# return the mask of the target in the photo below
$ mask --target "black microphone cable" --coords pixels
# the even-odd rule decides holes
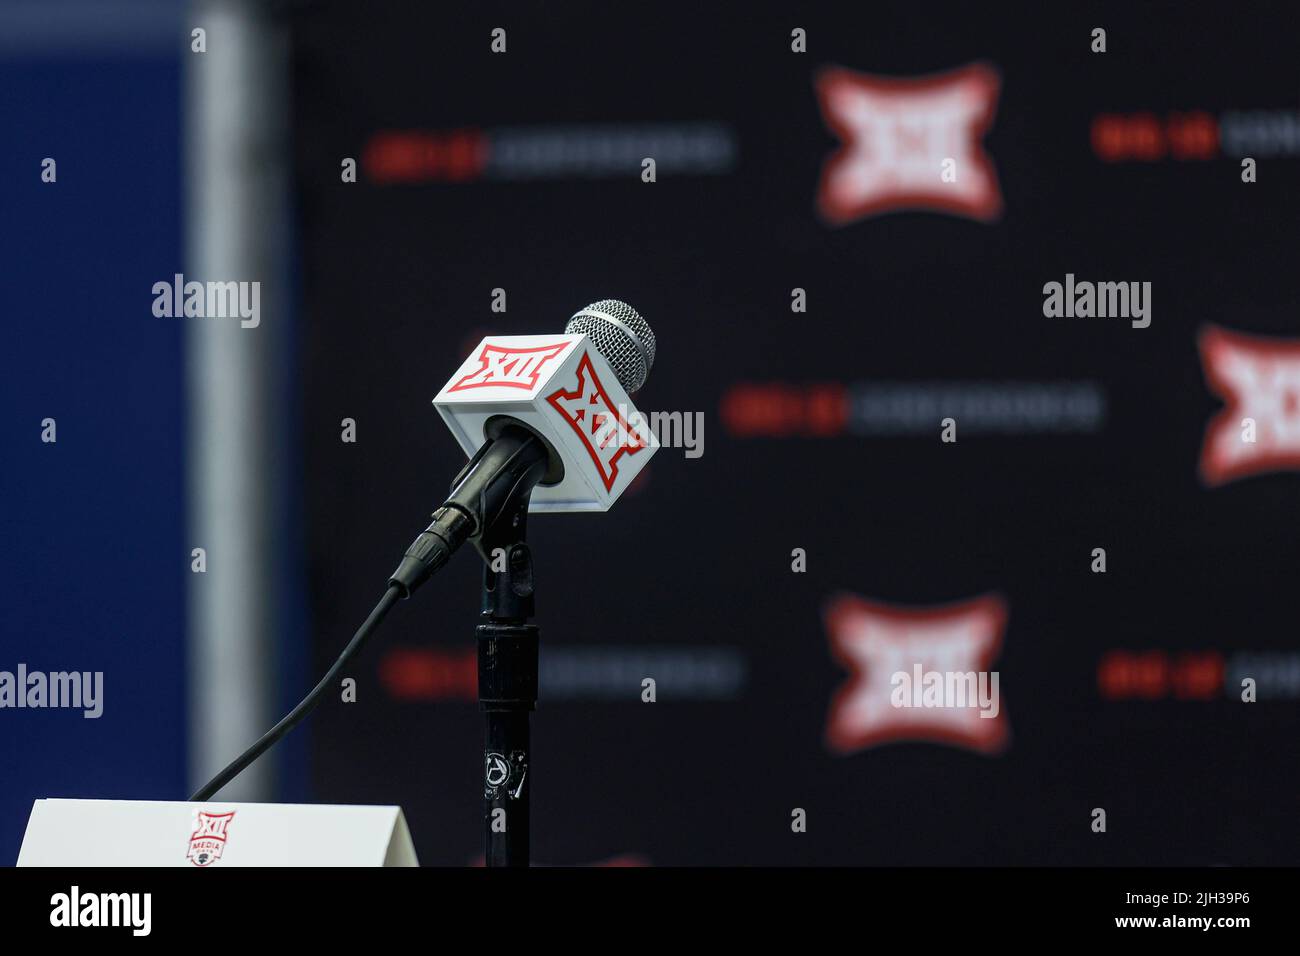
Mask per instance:
[[[190,797],[191,802],[207,801],[217,793],[311,713],[334,685],[343,669],[359,654],[390,610],[406,593],[398,584],[392,584],[325,675],[312,691],[288,714],[254,744]]]
[[[510,502],[525,499],[548,468],[548,446],[525,428],[506,426],[493,440],[484,444],[458,475],[450,497],[433,515],[433,521],[410,545],[390,579],[387,591],[315,688],[268,732],[190,797],[190,802],[207,801],[307,717],[322,701],[346,666],[359,654],[393,606],[411,593],[438,571],[462,545],[505,511]]]
[[[434,521],[415,540],[407,550],[385,593],[325,675],[310,693],[268,732],[190,797],[190,803],[208,800],[269,749],[311,713],[335,684],[343,670],[362,650],[392,607],[400,600],[407,597],[445,563],[468,537],[475,524],[473,519],[457,507],[444,505],[433,515]]]

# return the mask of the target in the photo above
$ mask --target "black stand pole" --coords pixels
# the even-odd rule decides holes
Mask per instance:
[[[481,614],[488,622],[477,626],[477,656],[480,705],[485,714],[485,858],[487,867],[529,866],[530,715],[537,699],[539,628],[526,622],[534,615],[532,558],[525,540],[528,497],[525,493],[521,501],[512,502],[476,542],[485,562]]]

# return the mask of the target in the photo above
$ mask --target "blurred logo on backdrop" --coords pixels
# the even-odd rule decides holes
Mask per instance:
[[[884,381],[791,383],[787,382],[738,382],[728,387],[720,400],[720,419],[729,436],[746,439],[829,438],[848,436],[937,436],[942,419],[950,417],[960,423],[963,435],[1085,434],[1101,431],[1106,421],[1107,395],[1101,384],[1089,381],[973,381]]]
[[[1001,703],[999,673],[990,669],[1000,650],[1007,619],[1006,603],[997,594],[933,608],[900,607],[845,594],[831,601],[824,612],[832,655],[852,675],[833,696],[826,731],[826,745],[831,751],[845,755],[892,742],[934,742],[994,755],[1005,748],[1010,732]]]
[[[1089,132],[1094,156],[1106,163],[1174,161],[1202,161],[1220,158],[1286,158],[1300,156],[1300,110],[1255,109],[1251,110],[1227,110],[1217,115],[1203,110],[1108,112],[1095,115]]]
[[[1097,665],[1097,684],[1100,698],[1111,701],[1140,701],[1173,700],[1183,702],[1207,702],[1229,700],[1257,700],[1261,702],[1300,701],[1300,651],[1199,649],[1178,651],[1159,649],[1113,649],[1102,655]]]
[[[823,119],[844,145],[825,162],[818,194],[818,208],[824,219],[834,224],[843,224],[893,211],[910,210],[941,212],[988,222],[998,219],[1003,207],[996,172],[981,142],[995,115],[1000,86],[999,73],[990,65],[977,63],[942,74],[912,78],[877,77],[840,68],[822,69],[815,82]]]
[[[370,136],[362,152],[362,169],[370,182],[384,185],[441,182],[571,180],[641,175],[643,159],[654,158],[657,172],[679,175],[716,175],[728,173],[735,167],[738,150],[736,135],[729,125],[715,122],[558,125],[438,130],[402,129],[377,131]]]
[[[639,702],[645,678],[653,678],[660,697],[681,701],[730,701],[742,697],[748,678],[748,658],[740,648],[716,645],[656,646],[652,645],[582,646],[544,645],[539,660],[539,696],[548,702],[579,701]],[[379,664],[379,680],[390,698],[401,701],[476,701],[478,692],[476,649],[398,646],[387,649]]]
[[[1200,333],[1199,345],[1207,386],[1228,405],[1207,425],[1200,462],[1202,482],[1212,487],[1255,474],[1300,469],[1300,339],[1274,339],[1247,335],[1210,326]]]

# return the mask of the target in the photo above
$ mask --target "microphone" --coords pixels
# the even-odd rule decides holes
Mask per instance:
[[[528,511],[606,511],[660,446],[627,394],[643,387],[655,357],[655,334],[633,307],[617,300],[601,300],[573,314],[562,336],[485,337],[433,402],[470,458],[453,483],[450,494],[406,552],[381,599],[316,687],[285,717],[190,797],[195,802],[208,800],[308,716],[335,687],[345,668],[361,653],[391,609],[441,567],[468,540],[478,541],[495,520],[528,498]],[[534,689],[536,665],[534,649],[532,666]]]
[[[608,299],[591,304],[571,317],[565,328],[566,334],[584,334],[590,339],[595,349],[607,360],[623,388],[630,394],[639,391],[644,385],[655,358],[656,350],[656,338],[648,323],[630,306],[618,300]]]
[[[389,581],[407,597],[444,564],[466,541],[478,539],[504,510],[528,497],[530,511],[607,511],[658,448],[658,442],[627,394],[642,388],[655,359],[656,339],[648,323],[629,304],[606,298],[575,313],[560,336],[490,336],[483,339],[439,393],[433,403],[471,459],[452,482],[451,494],[433,514],[433,521],[412,543]]]

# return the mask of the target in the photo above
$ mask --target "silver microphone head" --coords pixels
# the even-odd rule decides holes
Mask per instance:
[[[606,299],[591,304],[573,315],[565,327],[565,334],[586,334],[596,349],[608,362],[620,383],[628,393],[634,393],[644,385],[655,359],[656,343],[655,335],[645,320],[630,306],[618,300]]]

